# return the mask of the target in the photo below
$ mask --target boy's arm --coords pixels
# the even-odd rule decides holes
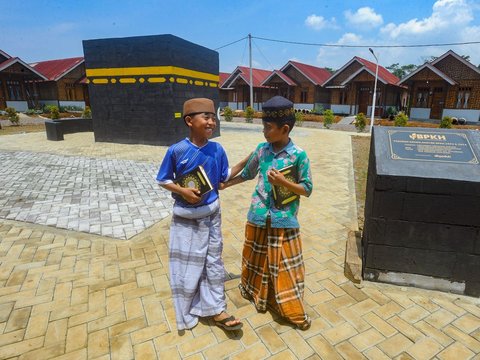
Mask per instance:
[[[183,197],[186,201],[192,204],[198,203],[201,199],[201,196],[199,196],[200,192],[200,190],[193,188],[184,188],[179,185],[175,183],[171,182],[171,183],[162,184],[161,186],[169,191],[176,193]]]
[[[238,163],[231,168],[231,173],[230,178],[232,179],[236,177],[243,169],[247,163],[253,152],[250,153],[250,154]]]
[[[223,183],[220,183],[219,188],[219,190],[223,190],[231,186],[233,186],[244,182],[248,179],[245,179],[241,176],[237,176]]]

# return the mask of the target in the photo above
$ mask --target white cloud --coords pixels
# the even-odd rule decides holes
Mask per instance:
[[[379,26],[383,24],[383,19],[382,15],[376,13],[374,9],[369,7],[361,7],[357,11],[353,13],[349,10],[345,11],[344,15],[350,24],[357,26],[375,27]]]
[[[439,0],[434,3],[431,16],[420,20],[415,18],[403,23],[397,24],[389,23],[380,31],[393,39],[414,35],[431,34],[438,35],[438,31],[459,32],[473,19],[473,13],[472,6],[464,0]]]
[[[334,28],[336,27],[336,22],[335,18],[331,18],[330,20],[325,19],[323,16],[318,16],[315,14],[313,14],[308,16],[305,20],[305,25],[315,30],[320,30],[327,27]]]

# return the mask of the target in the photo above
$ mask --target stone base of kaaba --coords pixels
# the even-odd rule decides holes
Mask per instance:
[[[364,230],[362,240],[363,266],[363,276],[365,280],[386,282],[454,292],[474,296],[480,296],[480,169],[479,160],[480,138],[478,132],[463,130],[424,129],[414,130],[402,128],[375,128],[371,144],[366,197]]]

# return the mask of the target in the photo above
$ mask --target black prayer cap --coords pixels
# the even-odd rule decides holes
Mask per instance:
[[[266,101],[262,106],[262,120],[269,122],[278,122],[282,123],[287,122],[295,122],[295,114],[293,106],[293,103],[289,100],[281,96],[276,96]]]

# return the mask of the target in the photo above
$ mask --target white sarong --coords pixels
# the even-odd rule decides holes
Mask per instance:
[[[226,309],[224,289],[225,273],[223,261],[221,257],[223,246],[223,241],[221,231],[221,214],[218,205],[211,215],[196,219],[186,218],[173,214],[170,232],[169,267],[170,271],[170,280],[178,330],[193,328],[198,322],[198,317],[212,316],[220,313]]]

